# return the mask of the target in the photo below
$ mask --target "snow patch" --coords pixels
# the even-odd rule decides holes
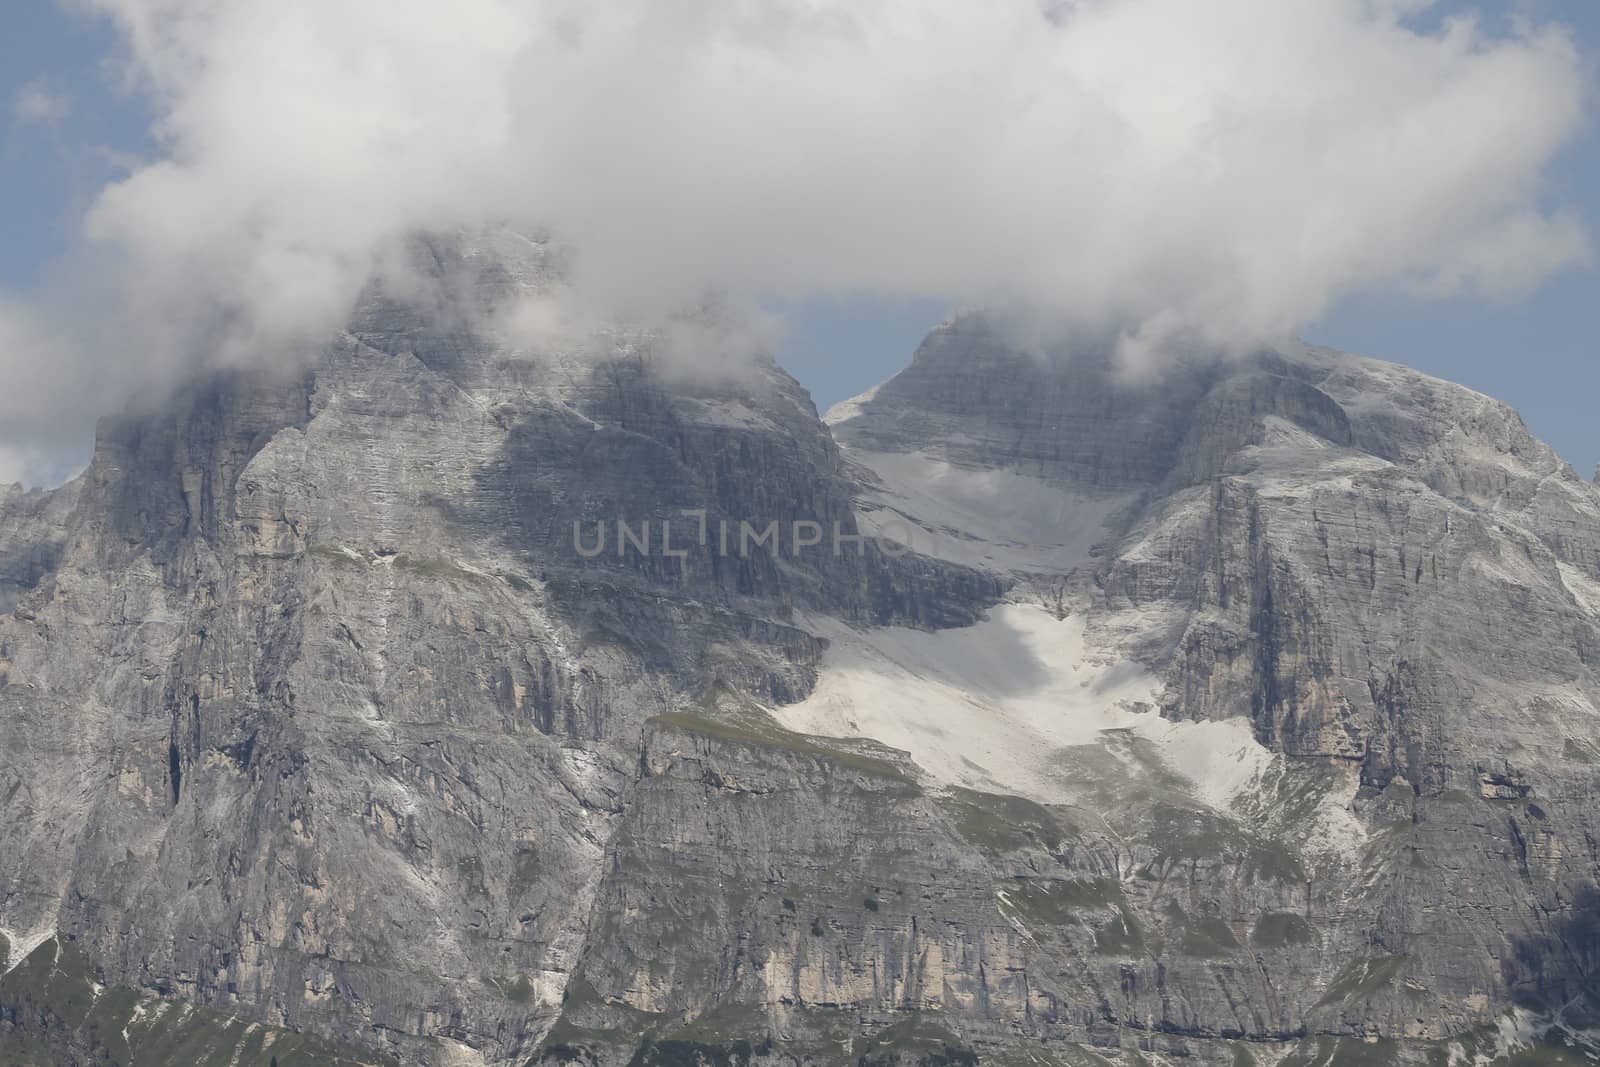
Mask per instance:
[[[831,427],[863,415],[865,407],[875,396],[881,387],[880,383],[855,396],[832,405],[822,416],[822,422]]]
[[[782,725],[798,732],[837,736],[864,736],[909,752],[918,765],[939,782],[1055,803],[1070,799],[1057,756],[1059,749],[1101,743],[1104,730],[1130,731],[1153,744],[1165,764],[1192,783],[1197,797],[1222,811],[1270,765],[1272,755],[1255,740],[1247,719],[1185,724],[1162,719],[1151,710],[1161,682],[1135,663],[1093,651],[1085,640],[1086,620],[1078,615],[1060,621],[1042,607],[1005,603],[972,628],[931,632],[895,627],[859,631],[829,619],[811,619],[811,627],[830,641],[815,691],[803,702],[773,710]]]
[[[1240,717],[1226,720],[1199,722],[1176,722],[1145,714],[1139,725],[1138,734],[1157,743],[1167,764],[1191,782],[1197,797],[1218,810],[1227,810],[1235,798],[1256,783],[1272,760],[1272,754],[1257,741],[1248,718]]]
[[[10,947],[10,954],[0,975],[8,974],[15,969],[43,944],[56,936],[57,931],[53,928],[48,928],[24,935],[17,933],[6,927],[0,926],[0,936],[4,936]]]
[[[148,1013],[142,1001],[134,1004],[131,1014],[126,1024],[121,1031],[121,1035],[125,1044],[131,1044],[130,1030],[140,1024]]]

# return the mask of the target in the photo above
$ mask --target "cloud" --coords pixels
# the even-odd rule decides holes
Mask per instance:
[[[0,444],[0,499],[8,488],[19,484],[24,486],[57,485],[67,480],[83,467],[83,462],[86,457],[82,450]]]
[[[98,196],[54,310],[32,307],[25,318],[58,348],[104,347],[65,359],[58,380],[94,375],[93,399],[185,372],[197,360],[276,359],[335,327],[398,234],[502,221],[550,230],[571,250],[569,295],[591,310],[572,316],[534,308],[530,322],[624,312],[648,322],[714,294],[727,303],[830,294],[874,294],[1017,305],[1069,328],[1114,332],[1130,362],[1153,362],[1177,344],[1239,349],[1281,336],[1359,291],[1517,293],[1589,257],[1588,235],[1575,215],[1549,203],[1541,176],[1583,126],[1585,66],[1566,32],[1526,21],[1494,34],[1468,16],[1431,20],[1424,0],[787,0],[79,0],[119,27],[131,81],[155,103],[161,152]],[[0,404],[0,420],[42,410],[71,384],[43,402],[25,387]],[[0,357],[32,366],[25,346]]]
[[[69,96],[51,92],[42,81],[37,80],[23,85],[15,94],[13,100],[13,117],[16,122],[23,125],[38,124],[55,124],[66,118],[72,110],[72,101]]]

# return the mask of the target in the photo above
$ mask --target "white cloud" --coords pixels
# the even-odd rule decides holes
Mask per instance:
[[[20,449],[11,446],[0,444],[0,489],[16,483],[32,484],[32,471],[25,455]]]
[[[1573,216],[1544,206],[1541,174],[1581,127],[1587,88],[1579,55],[1561,30],[1522,24],[1513,36],[1491,36],[1468,18],[1414,30],[1423,0],[773,0],[83,0],[113,18],[125,37],[136,81],[156,99],[163,155],[104,191],[88,215],[80,263],[91,263],[93,319],[120,323],[88,341],[109,347],[65,362],[96,377],[99,396],[187,365],[184,352],[236,360],[281,351],[336,326],[388,238],[412,230],[503,220],[548,227],[575,249],[573,284],[587,305],[655,317],[714,292],[728,299],[852,292],[1019,304],[1071,327],[1120,331],[1130,359],[1156,358],[1178,339],[1234,349],[1285,334],[1355,291],[1400,287],[1420,293],[1520,291],[1589,256],[1587,233]],[[40,406],[25,388],[0,403],[0,418]],[[84,346],[84,335],[58,329],[55,344]]]
[[[68,95],[51,92],[43,82],[37,80],[23,85],[13,97],[13,117],[19,124],[54,124],[66,118],[71,113],[72,101]]]
[[[57,485],[67,480],[83,467],[86,456],[81,444],[77,447],[40,447],[0,443],[0,496],[4,496],[4,489],[19,484],[26,486]]]

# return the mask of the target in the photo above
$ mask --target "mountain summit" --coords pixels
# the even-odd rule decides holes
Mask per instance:
[[[772,1064],[1504,1062],[1535,1045],[1555,1063],[1595,1056],[1600,990],[1600,496],[1496,401],[1398,367],[1304,346],[1238,360],[1190,359],[1156,381],[1123,382],[1105,357],[1032,355],[981,314],[946,322],[894,379],[820,419],[803,389],[771,362],[720,375],[680,373],[642,348],[529,359],[468,318],[374,289],[343,333],[300,373],[217,377],[153,415],[105,421],[89,469],[61,490],[0,496],[0,1049],[25,1063]],[[433,269],[486,301],[542,282],[499,247],[439,243]]]

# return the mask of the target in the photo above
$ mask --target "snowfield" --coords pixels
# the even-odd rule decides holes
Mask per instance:
[[[930,776],[945,784],[1024,796],[1048,804],[1070,800],[1060,773],[1060,749],[1102,743],[1104,730],[1130,731],[1154,744],[1166,765],[1191,782],[1196,797],[1222,810],[1251,785],[1273,758],[1255,739],[1247,718],[1205,723],[1176,723],[1161,718],[1153,709],[1160,681],[1135,664],[1090,653],[1082,617],[1057,618],[1040,606],[1003,604],[973,628],[932,632],[893,627],[859,631],[833,620],[813,619],[810,628],[830,641],[817,687],[806,701],[773,710],[776,718],[791,731],[834,736],[864,736],[907,751]]]

